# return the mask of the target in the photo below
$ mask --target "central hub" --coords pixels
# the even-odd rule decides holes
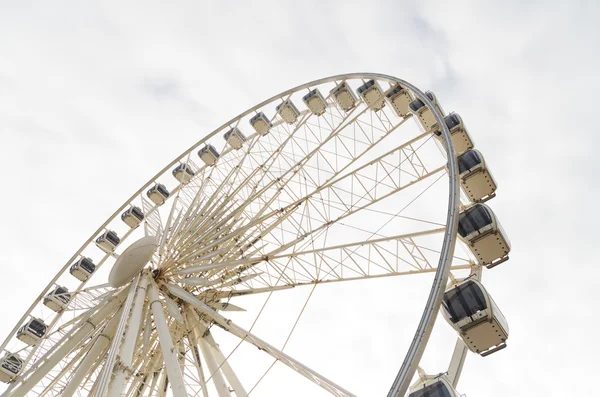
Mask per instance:
[[[158,247],[158,239],[154,236],[146,236],[133,243],[117,258],[109,275],[109,284],[114,288],[121,287],[130,281],[138,274],[139,274],[150,260]]]

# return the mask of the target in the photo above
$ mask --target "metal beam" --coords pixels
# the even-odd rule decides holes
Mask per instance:
[[[198,341],[198,345],[199,345],[208,367],[214,385],[218,393],[219,397],[231,397],[230,391],[217,362],[212,352],[210,347],[206,341],[201,338]]]
[[[202,338],[197,327],[197,322],[196,315],[191,308],[183,312],[186,327],[188,343],[192,352],[194,362],[204,397],[208,397],[208,391],[206,381],[198,348],[198,341]]]
[[[96,362],[101,353],[106,349],[115,334],[119,320],[119,315],[115,314],[108,323],[101,334],[97,337],[92,346],[76,370],[66,386],[61,393],[61,397],[72,397],[78,389],[82,386],[82,382],[92,367]]]
[[[159,336],[159,340],[163,354],[169,381],[171,382],[171,387],[174,397],[187,397],[187,393],[182,373],[181,373],[177,355],[166,319],[162,303],[159,297],[158,289],[154,280],[151,280],[148,290],[148,296],[156,327]]]
[[[176,285],[168,284],[166,286],[172,294],[189,303],[208,316],[224,329],[243,340],[252,344],[270,355],[303,376],[332,394],[339,397],[355,397],[353,394],[286,354],[254,335],[233,323],[231,320],[225,318],[184,289]]]
[[[452,385],[453,388],[456,388],[460,377],[467,354],[469,350],[460,337],[456,341],[455,347],[448,370],[448,379]]]
[[[125,331],[138,286],[141,277],[141,273],[131,282],[126,302],[125,302],[117,329],[107,356],[104,362],[104,366],[100,375],[97,391],[97,396],[101,397],[105,397],[108,390],[109,384],[112,378],[113,372],[116,362],[119,348],[121,344],[122,337]]]
[[[5,392],[2,396],[19,397],[23,397],[35,387],[46,375],[92,332],[103,321],[115,312],[122,303],[128,290],[127,288],[106,303],[107,304],[80,326],[78,330],[66,341],[44,362],[35,369],[27,379],[24,379],[23,383],[10,392]]]
[[[227,379],[237,397],[247,397],[248,394],[237,376],[231,367],[229,363],[214,339],[209,329],[204,332],[204,337],[210,346],[211,349],[216,360],[219,365],[221,370]]]
[[[125,336],[120,349],[118,366],[114,369],[114,375],[109,385],[108,390],[107,397],[117,397],[121,396],[126,380],[131,372],[133,363],[135,346],[139,336],[142,322],[142,317],[146,295],[146,291],[148,283],[148,278],[147,274],[142,274],[140,281],[138,284],[135,298],[127,324],[127,328],[125,332]]]

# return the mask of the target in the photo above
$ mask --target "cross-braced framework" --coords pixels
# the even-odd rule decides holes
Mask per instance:
[[[435,274],[434,285],[416,336],[393,389],[394,395],[403,395],[417,367],[438,310],[449,272],[467,274],[479,268],[472,254],[454,255],[459,205],[458,172],[449,131],[442,114],[424,94],[410,84],[388,76],[369,74],[334,76],[291,89],[256,106],[229,121],[179,156],[132,196],[87,241],[41,293],[1,347],[22,359],[18,372],[11,377],[3,396],[166,396],[236,396],[261,395],[255,389],[265,375],[245,385],[244,368],[233,368],[231,359],[240,343],[254,345],[264,354],[320,387],[326,395],[353,397],[352,393],[253,333],[252,326],[241,326],[235,314],[248,308],[246,296],[266,296],[274,300],[281,291],[302,287],[348,282],[348,289],[374,278]],[[132,243],[146,236],[156,237],[147,263],[123,285],[106,284],[107,274]],[[431,108],[440,130],[420,123],[410,111],[399,109],[392,99],[400,86],[409,101],[419,98]],[[43,336],[28,344],[17,338],[18,331],[34,311],[47,327]],[[73,264],[86,257],[95,264],[87,276],[75,277]],[[224,332],[240,342],[232,351],[222,351],[217,339]],[[458,349],[455,368],[461,368],[465,350]],[[49,297],[57,301],[60,307],[51,308]],[[112,231],[119,241],[105,237]]]

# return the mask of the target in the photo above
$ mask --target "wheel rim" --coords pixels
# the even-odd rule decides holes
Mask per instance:
[[[345,186],[345,182],[368,183],[368,175],[372,175],[365,171],[374,164],[385,170],[383,158],[374,151],[367,156],[371,149],[382,145],[387,136],[390,136],[404,121],[390,121],[390,115],[393,115],[389,105],[377,114],[362,103],[348,115],[342,112],[334,105],[327,109],[333,113],[324,115],[325,119],[330,116],[331,125],[322,124],[312,125],[313,128],[318,128],[318,132],[310,129],[312,121],[321,119],[315,116],[306,114],[301,115],[305,118],[300,120],[292,128],[283,123],[276,126],[271,133],[263,137],[258,137],[257,133],[249,136],[247,145],[261,149],[251,158],[249,150],[246,155],[255,165],[245,171],[260,169],[263,160],[265,164],[272,158],[271,170],[279,169],[279,173],[275,172],[267,180],[270,182],[261,187],[267,192],[275,191],[282,183],[287,185],[298,184],[297,196],[288,195],[285,200],[277,198],[278,202],[283,204],[284,210],[279,213],[275,209],[263,204],[264,207],[251,211],[255,218],[260,219],[260,222],[252,224],[252,218],[237,229],[235,225],[240,221],[231,216],[233,204],[219,201],[218,195],[223,193],[225,184],[235,177],[241,175],[241,171],[235,174],[232,167],[228,169],[226,164],[238,164],[244,156],[244,151],[236,151],[232,149],[222,151],[222,156],[215,167],[198,165],[202,162],[195,157],[195,152],[205,144],[218,138],[231,127],[236,125],[244,126],[249,133],[252,130],[246,121],[255,112],[262,109],[274,115],[273,104],[298,93],[306,88],[332,87],[332,83],[338,83],[345,80],[354,83],[356,80],[376,79],[379,83],[389,83],[383,88],[387,93],[398,82],[422,100],[433,110],[437,121],[442,126],[442,137],[447,153],[454,153],[448,129],[442,121],[442,114],[440,114],[425,95],[415,87],[406,82],[389,76],[375,74],[349,74],[322,79],[293,88],[267,100],[237,116],[210,134],[175,159],[123,204],[88,240],[57,275],[34,303],[32,308],[40,305],[41,297],[45,296],[51,289],[55,282],[68,273],[68,267],[81,255],[93,248],[93,240],[104,230],[110,229],[118,217],[129,205],[137,202],[146,216],[143,227],[145,234],[162,236],[159,249],[153,260],[153,267],[159,270],[159,277],[149,283],[158,282],[159,285],[166,287],[162,289],[164,300],[165,296],[175,297],[185,301],[188,306],[191,302],[185,301],[183,291],[173,290],[175,284],[197,294],[205,294],[200,296],[207,300],[216,298],[222,299],[230,296],[237,285],[248,285],[251,289],[262,288],[287,288],[286,285],[271,285],[261,275],[243,278],[250,275],[240,273],[238,279],[244,279],[231,285],[231,277],[220,284],[202,285],[202,280],[209,282],[217,277],[219,271],[248,266],[243,272],[260,269],[261,264],[317,253],[315,250],[321,249],[323,253],[325,250],[355,250],[354,253],[362,247],[359,243],[368,241],[367,246],[377,247],[377,244],[394,240],[389,235],[384,240],[373,237],[372,229],[366,233],[372,236],[354,242],[354,245],[332,244],[330,246],[314,249],[314,241],[312,250],[307,250],[305,245],[301,254],[288,252],[298,246],[309,236],[329,230],[338,222],[362,211],[344,210],[340,205],[349,204],[352,207],[360,208],[361,205],[374,206],[380,199],[376,195],[385,196],[385,193],[376,193],[370,199],[364,199],[374,188],[362,187],[362,196],[352,191],[348,194],[340,186]],[[440,163],[433,171],[429,165],[426,166],[420,158],[419,161],[423,169],[419,169],[415,158],[419,158],[419,151],[425,151],[425,144],[431,141],[431,133],[415,133],[414,140],[409,139],[389,151],[393,155],[400,154],[400,164],[398,174],[403,174],[402,164],[408,165],[409,163],[413,170],[411,175],[405,175],[405,180],[396,185],[384,178],[370,181],[384,190],[387,186],[388,192],[396,190],[399,192],[420,184],[421,182],[439,173],[448,175],[449,187],[449,198],[445,212],[447,215],[442,231],[439,226],[435,232],[434,229],[408,231],[397,235],[396,242],[405,245],[408,241],[428,235],[428,233],[442,233],[444,236],[441,248],[439,249],[439,262],[436,268],[422,264],[422,271],[436,271],[431,293],[417,331],[417,333],[405,361],[388,395],[403,395],[412,377],[432,327],[447,279],[453,257],[454,245],[456,240],[456,223],[459,203],[458,179],[455,156],[448,156],[450,160],[447,164]],[[341,138],[336,142],[337,137],[331,138],[329,141],[325,132],[331,135],[336,133],[336,124],[338,127],[344,125],[344,130],[350,126],[360,126],[361,117],[369,118],[372,129],[377,122],[378,132],[384,136],[381,140],[375,140],[358,149],[359,155],[353,160],[352,151],[347,149],[345,153],[346,160],[351,166],[330,166],[331,170],[328,174],[320,168],[323,174],[310,183],[305,181],[307,176],[316,177],[311,173],[303,172],[310,161],[305,161],[307,154],[300,155],[290,152],[284,152],[288,156],[286,165],[275,166],[275,159],[282,160],[284,151],[277,152],[278,148],[285,147],[286,136],[293,136],[304,128],[303,140],[314,152],[308,160],[321,159],[321,164],[329,158],[320,152],[327,153],[323,142],[343,143]],[[170,199],[180,203],[180,207],[177,207],[177,203],[172,204],[171,209],[166,215],[166,224],[161,226],[160,207],[156,206],[145,197],[144,192],[156,182],[166,179],[170,171],[179,163],[189,165],[196,172],[196,177],[184,185],[179,183],[178,187],[172,190]],[[73,309],[73,315],[66,320],[57,315],[49,322],[51,329],[62,326],[65,331],[85,320],[87,315],[85,312],[109,296],[116,295],[117,292],[102,284],[85,289],[86,282],[79,283],[73,291],[75,297],[72,302],[73,307],[79,305],[79,310]],[[234,238],[253,243],[248,248],[255,249],[247,258],[230,259],[227,265],[211,262],[214,254],[208,251],[213,247],[195,247],[195,250],[190,250],[188,246],[182,247],[189,250],[174,247],[176,244],[168,244],[169,241],[181,241],[181,236],[196,233],[194,241],[219,241],[219,245]],[[278,244],[287,248],[266,250],[256,249],[253,238],[262,237],[261,232],[252,234],[245,231],[258,229],[257,225],[264,225],[265,220],[280,224],[287,222],[287,231],[291,230],[293,225],[301,228],[305,224],[304,237],[294,244],[284,239],[281,242],[270,243],[269,247],[272,248]],[[322,215],[320,228],[315,228],[305,223],[314,218],[313,214],[295,217],[301,220],[292,222],[303,202],[317,202],[317,193],[322,199],[326,191],[330,196],[337,193],[339,201],[331,200],[326,207],[329,209],[330,213]],[[334,268],[324,278],[322,274],[304,274],[304,278],[299,276],[302,272],[294,272],[297,275],[293,279],[285,271],[281,272],[281,279],[289,278],[293,284],[322,284],[335,281],[336,273]],[[213,216],[213,221],[221,221],[221,227],[232,227],[227,238],[220,237],[214,226],[214,223],[184,222],[187,213],[188,219],[198,219],[204,209]],[[221,183],[213,185],[211,198],[214,200],[198,201],[197,198],[201,196],[202,189],[209,186],[208,184],[202,184],[209,179],[203,178],[201,183],[200,175],[208,176],[222,172]],[[35,362],[49,352],[52,353],[52,348],[30,349],[27,352],[29,366],[23,375],[31,374]],[[127,247],[130,235],[135,235],[142,227],[121,233],[121,249]],[[106,262],[109,263],[115,259],[108,253],[97,262],[98,269]],[[177,257],[163,257],[163,252],[176,251],[183,254]],[[172,308],[172,303],[165,303],[167,305],[165,309],[169,316],[176,317]],[[347,122],[352,115],[361,111],[363,116],[359,116],[351,123]],[[251,191],[237,194],[247,202]],[[305,191],[299,181],[302,179],[294,176],[304,173]],[[183,230],[186,233],[169,234],[169,228]],[[326,385],[325,389],[336,395],[335,386]],[[283,233],[284,227],[271,224],[270,233],[279,227]],[[362,278],[379,277],[383,274],[366,274]],[[78,351],[81,357],[92,347],[87,345],[86,349]],[[98,323],[98,329],[107,326],[108,321]],[[301,150],[301,145],[289,139],[288,143],[297,144],[297,150]],[[289,181],[273,181],[278,178],[281,179],[289,176]],[[229,192],[236,191],[235,185],[228,186]],[[396,269],[390,273],[390,276],[402,273]],[[45,345],[52,345],[54,341],[49,337]],[[249,174],[245,175],[247,186],[250,186]],[[269,257],[269,261],[264,260],[255,263],[261,257]],[[11,340],[12,334],[3,345],[4,349]],[[340,395],[351,395],[340,388]],[[71,353],[68,360],[78,362]],[[415,252],[419,251],[419,244],[414,243]],[[316,141],[309,142],[311,132]],[[305,161],[302,166],[296,167],[295,164]],[[206,290],[214,289],[221,290],[207,293]],[[237,291],[240,296],[248,291]],[[422,252],[421,254],[425,262],[428,260]],[[259,280],[263,281],[262,287],[259,287]],[[273,153],[282,153],[273,158]],[[15,329],[24,321],[24,319],[16,325]],[[152,338],[155,334],[152,332],[148,338]],[[52,396],[51,389],[45,389]],[[230,217],[227,220],[222,217],[226,215]],[[201,277],[191,277],[201,273]],[[126,309],[130,309],[124,299]],[[329,91],[322,90],[325,96]],[[256,197],[263,199],[265,196],[260,195]],[[419,267],[419,261],[413,257]],[[133,305],[133,297],[129,306]],[[343,158],[336,153],[337,158]],[[363,165],[357,159],[362,159]],[[367,165],[369,162],[374,162],[372,165]],[[181,315],[188,316],[189,312]],[[360,143],[360,139],[353,140]],[[387,130],[385,117],[387,117]],[[19,386],[16,381],[17,391]],[[204,235],[197,232],[202,231]]]

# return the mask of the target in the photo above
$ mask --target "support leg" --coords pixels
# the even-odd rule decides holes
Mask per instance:
[[[201,338],[198,342],[208,367],[215,386],[217,390],[219,397],[232,397],[228,386],[224,379],[220,369],[216,360],[212,353],[211,347],[207,342],[202,339]]]
[[[197,315],[190,306],[185,312],[186,327],[188,331],[188,337],[193,340],[192,346],[196,348],[195,352],[198,356],[195,359],[198,364],[199,375],[201,376],[201,381],[203,384],[203,390],[206,397],[207,393],[206,384],[200,365],[200,359],[197,348],[200,347],[209,371],[211,377],[219,395],[219,397],[231,397],[228,385],[225,381],[221,372],[219,366],[212,353],[210,345],[204,340],[203,336],[206,329],[199,319]]]
[[[83,324],[79,328],[72,336],[71,338],[66,341],[42,364],[19,386],[10,392],[10,397],[23,397],[35,387],[46,375],[95,329],[98,325],[110,315],[114,314],[115,311],[122,303],[128,290],[126,289],[118,294],[106,304],[103,308],[93,315]]]
[[[83,380],[100,355],[107,347],[114,336],[119,320],[119,314],[113,316],[103,331],[96,339],[92,347],[80,364],[67,385],[63,390],[61,394],[62,397],[72,397],[80,386]]]
[[[137,290],[127,325],[127,329],[125,333],[125,337],[120,348],[119,359],[120,363],[115,370],[115,374],[110,383],[108,389],[107,397],[120,397],[122,393],[128,374],[132,371],[131,367],[133,363],[135,346],[139,336],[142,322],[142,316],[146,294],[146,290],[148,283],[148,277],[145,273],[141,278],[138,284]]]
[[[234,390],[237,397],[247,397],[248,395],[240,381],[214,339],[211,332],[207,330],[204,337],[210,346],[219,365],[221,370]]]
[[[165,316],[163,306],[160,300],[157,287],[152,279],[148,289],[148,296],[150,301],[150,305],[154,318],[164,359],[169,380],[171,383],[171,387],[174,397],[187,397],[187,393],[182,374],[180,370],[178,359],[169,329]]]

